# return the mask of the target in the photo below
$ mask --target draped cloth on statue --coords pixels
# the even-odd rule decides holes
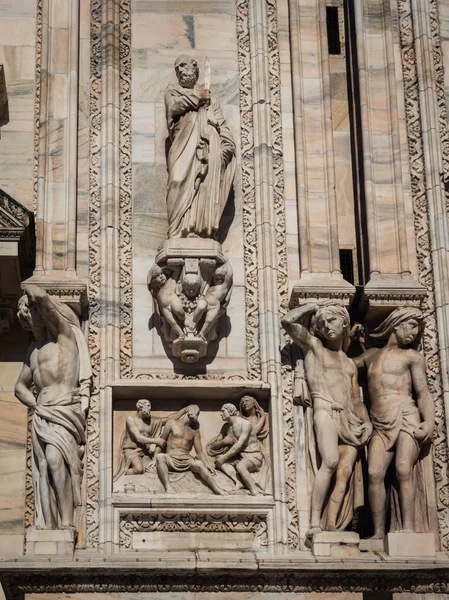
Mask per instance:
[[[437,511],[431,454],[429,443],[420,445],[414,436],[414,431],[421,421],[420,412],[412,397],[404,399],[396,396],[390,396],[388,404],[388,409],[382,412],[371,407],[370,416],[373,426],[373,437],[378,436],[382,441],[386,450],[393,451],[400,432],[404,432],[410,436],[419,450],[418,459],[413,469],[414,495],[414,531],[420,533],[433,532],[438,546],[438,532]],[[398,490],[398,484],[395,473],[394,460],[386,479],[386,485],[389,489],[390,521],[389,532],[398,532],[403,529]]]
[[[212,239],[217,234],[220,219],[229,195],[235,171],[235,143],[223,116],[219,103],[213,99],[209,107],[199,106],[200,101],[195,90],[179,87],[168,90],[165,96],[166,115],[169,135],[172,142],[168,157],[167,209],[169,226],[168,238],[186,237],[191,234]],[[232,157],[225,165],[223,161],[223,152]]]
[[[81,489],[83,473],[83,457],[85,441],[85,413],[82,407],[81,391],[89,388],[92,375],[89,352],[85,339],[80,329],[75,316],[70,314],[66,307],[52,298],[53,305],[60,315],[70,321],[70,325],[75,337],[79,354],[79,387],[69,392],[53,397],[42,390],[38,397],[32,420],[31,434],[33,455],[32,459],[32,471],[35,505],[35,526],[39,528],[48,527],[44,520],[41,503],[39,479],[40,481],[39,463],[46,462],[45,451],[46,445],[52,445],[59,451],[66,465],[70,478],[73,496],[74,509],[82,504]],[[51,485],[51,507],[53,522],[58,523],[58,511],[54,489]]]

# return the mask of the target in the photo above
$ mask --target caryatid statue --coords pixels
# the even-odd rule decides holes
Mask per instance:
[[[52,298],[41,288],[29,285],[18,304],[18,319],[23,328],[32,332],[35,339],[29,347],[15,387],[15,396],[26,406],[33,409],[32,428],[32,471],[35,507],[35,527],[42,529],[73,529],[75,525],[74,513],[76,507],[82,504],[81,491],[83,472],[83,454],[85,442],[85,422],[90,398],[91,370],[88,348],[77,317],[68,306]],[[33,386],[37,396],[32,391]]]
[[[367,443],[372,433],[372,427],[366,408],[361,400],[357,379],[357,370],[353,361],[345,354],[349,341],[350,318],[346,308],[337,304],[306,304],[289,312],[282,320],[282,325],[304,354],[304,370],[312,402],[314,430],[321,464],[314,478],[311,502],[311,523],[308,538],[324,529],[330,531],[346,528],[349,518],[343,516],[342,508],[349,492],[359,449]],[[352,511],[344,510],[351,520]],[[331,491],[331,482],[335,474],[335,482]],[[325,506],[326,516],[322,518]]]
[[[212,98],[209,89],[199,89],[195,88],[199,75],[198,61],[191,57],[182,54],[175,61],[175,70],[179,85],[168,90],[165,95],[166,118],[171,145],[168,157],[167,209],[169,226],[168,237],[173,238],[197,236],[214,239],[218,231],[219,222],[228,198],[234,176],[236,148],[234,140],[225,120],[218,100]]]
[[[409,307],[401,307],[394,310],[370,335],[372,339],[385,344],[382,348],[371,348],[355,360],[358,367],[366,370],[370,402],[370,416],[373,427],[373,434],[368,449],[368,466],[369,484],[368,493],[374,527],[374,538],[383,538],[387,532],[385,479],[389,466],[394,460],[399,502],[391,502],[391,522],[390,531],[417,532],[429,532],[432,528],[429,518],[436,503],[417,466],[420,460],[430,459],[429,452],[422,452],[429,445],[435,425],[434,406],[427,384],[425,359],[417,350],[424,326],[423,314],[420,310]]]

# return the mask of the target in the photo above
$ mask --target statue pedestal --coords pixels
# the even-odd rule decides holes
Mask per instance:
[[[26,555],[32,555],[73,556],[75,543],[75,531],[69,529],[51,530],[37,529],[31,528],[26,534]]]
[[[397,533],[388,533],[386,537],[385,550],[390,557],[436,557],[435,540],[435,536],[431,533],[405,533],[399,532]]]
[[[316,556],[331,557],[336,558],[359,557],[360,553],[359,547],[360,541],[359,535],[353,532],[339,531],[325,531],[313,534],[311,545],[312,553]]]
[[[385,552],[385,538],[369,538],[360,540],[360,550],[363,552]]]

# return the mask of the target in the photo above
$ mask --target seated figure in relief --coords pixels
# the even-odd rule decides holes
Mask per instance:
[[[227,427],[223,428],[218,436],[208,443],[208,452],[211,456],[215,456],[215,466],[222,471],[234,482],[236,491],[241,486],[239,478],[251,495],[255,496],[265,492],[267,480],[269,463],[267,454],[257,436],[267,434],[265,415],[260,415],[254,423],[252,419],[241,416],[233,404],[227,403],[222,406],[220,414]],[[245,410],[251,413],[250,407],[246,408],[247,400],[252,397],[244,397]]]
[[[211,96],[209,89],[199,89],[195,88],[199,75],[198,62],[192,57],[181,55],[175,60],[175,70],[179,85],[166,91],[165,102],[167,125],[171,143],[167,161],[168,174],[167,195],[167,207],[169,227],[168,238],[175,238],[197,236],[208,238],[216,237],[220,219],[228,198],[234,176],[236,147],[233,137],[223,115],[219,102]]]
[[[196,405],[189,405],[185,410],[183,417],[178,420],[172,419],[167,422],[161,435],[162,439],[166,442],[166,452],[158,452],[156,458],[157,472],[166,492],[174,493],[169,478],[169,472],[183,472],[190,471],[196,475],[217,495],[223,495],[227,494],[217,484],[213,476],[216,472],[208,463],[202,444],[199,420],[200,408]],[[191,449],[195,449],[196,457],[190,455]]]
[[[120,453],[114,475],[114,481],[125,474],[142,474],[145,469],[145,456],[149,460],[153,457],[155,446],[163,448],[166,442],[161,437],[162,429],[169,419],[180,419],[185,413],[185,409],[182,409],[178,412],[162,418],[152,416],[151,411],[151,404],[149,400],[145,399],[139,399],[136,404],[136,414],[129,416],[126,420],[126,425],[120,441]]]
[[[370,416],[373,426],[373,435],[368,448],[368,468],[369,484],[368,493],[374,527],[374,538],[383,538],[387,532],[386,513],[387,500],[385,483],[388,467],[394,461],[396,482],[392,485],[397,489],[390,503],[391,520],[390,531],[418,532],[429,531],[433,527],[428,518],[435,503],[432,498],[428,501],[426,497],[431,491],[427,489],[420,459],[429,454],[428,450],[434,427],[434,405],[427,384],[425,359],[416,349],[421,337],[424,325],[423,315],[417,308],[401,307],[393,311],[369,337],[385,344],[382,348],[371,348],[354,360],[360,370],[366,370],[370,404]]]
[[[359,449],[367,443],[372,433],[372,428],[367,411],[361,399],[357,379],[357,370],[355,364],[345,353],[349,343],[350,318],[347,309],[333,301],[323,305],[306,304],[289,312],[282,320],[282,325],[300,349],[304,358],[304,372],[311,399],[315,438],[321,462],[314,479],[311,502],[311,525],[307,535],[326,530],[330,531],[345,529],[351,520],[355,509],[363,504],[363,495],[355,484],[357,480],[362,484],[361,477],[356,476],[355,469]],[[309,447],[315,443],[309,438]]]

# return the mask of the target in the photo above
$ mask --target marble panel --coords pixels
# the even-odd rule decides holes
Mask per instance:
[[[176,49],[179,53],[187,51],[195,47],[194,31],[192,27],[193,19],[183,15],[158,14],[151,11],[151,9],[147,12],[140,11],[138,18],[133,20],[132,35],[132,41],[133,49],[148,48],[154,52],[166,49]]]
[[[2,128],[0,148],[0,187],[19,201],[29,207],[33,206],[34,98],[35,56],[36,14],[36,3],[32,0],[19,0],[15,2],[0,3],[0,63],[4,65],[9,104],[10,122]]]

